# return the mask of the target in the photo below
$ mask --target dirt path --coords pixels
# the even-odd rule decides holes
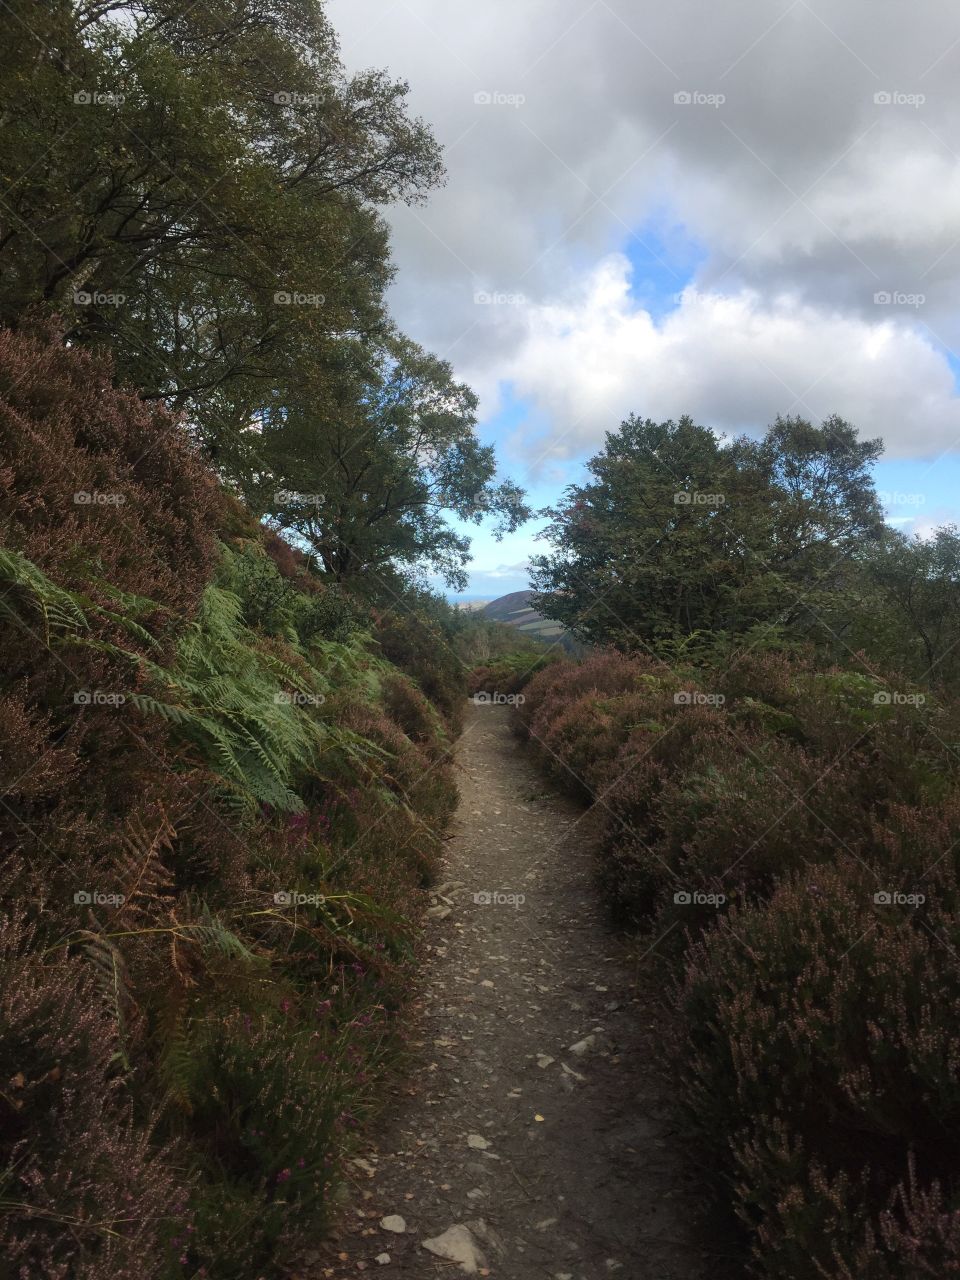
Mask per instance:
[[[619,941],[607,931],[597,902],[580,808],[551,793],[510,733],[508,708],[472,706],[460,746],[462,805],[442,888],[452,907],[440,901],[428,934],[431,956],[414,1030],[415,1064],[412,1087],[357,1170],[356,1203],[346,1216],[353,1225],[336,1245],[348,1256],[329,1276],[373,1271],[377,1276],[426,1279],[464,1275],[475,1247],[474,1273],[512,1280],[697,1280],[715,1273],[695,1232],[696,1194],[683,1168],[659,1083],[647,1066],[656,1029],[634,989],[632,973]],[[453,1251],[465,1246],[464,1265],[434,1255],[423,1246],[451,1229]],[[474,901],[480,894],[501,895],[501,900]]]

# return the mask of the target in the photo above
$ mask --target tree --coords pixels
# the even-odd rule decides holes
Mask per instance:
[[[60,0],[44,5],[11,0],[0,58],[0,167],[6,178],[0,228],[0,321],[15,326],[32,307],[63,313],[69,342],[110,346],[121,380],[186,412],[213,457],[226,460],[256,401],[287,383],[305,346],[335,343],[342,334],[378,334],[385,324],[382,295],[391,274],[386,229],[377,207],[395,199],[416,201],[441,180],[439,151],[425,124],[406,115],[406,86],[374,71],[347,78],[339,61],[336,40],[319,0]]]
[[[385,575],[388,569],[431,570],[462,590],[470,542],[447,522],[450,515],[475,523],[493,517],[497,536],[512,531],[530,516],[521,490],[509,481],[497,483],[494,450],[480,443],[476,433],[477,398],[469,387],[455,379],[450,365],[398,335],[373,353],[362,343],[341,346],[336,368],[316,371],[293,404],[279,404],[265,414],[255,448],[266,468],[254,478],[260,506],[282,528],[296,531],[338,582],[364,575]],[[326,382],[326,392],[317,392],[316,381]]]
[[[877,598],[875,607],[864,610],[861,624],[867,633],[862,641],[867,649],[921,681],[942,685],[953,683],[960,671],[960,530],[951,525],[938,529],[930,539],[909,538],[891,529],[865,564],[866,583]]]
[[[817,428],[799,418],[779,418],[760,442],[742,437],[728,444],[689,418],[658,423],[633,416],[607,437],[605,449],[587,464],[593,481],[567,490],[544,535],[554,548],[534,561],[535,608],[566,625],[581,639],[626,648],[650,647],[703,632],[734,637],[764,626],[810,635],[822,627],[823,615],[845,591],[849,561],[860,553],[864,540],[879,537],[883,522],[867,468],[880,451],[879,441],[859,442],[853,428],[835,416]]]

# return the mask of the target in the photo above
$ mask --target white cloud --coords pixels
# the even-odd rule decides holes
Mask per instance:
[[[604,259],[578,289],[561,299],[528,306],[521,314],[525,333],[499,371],[556,424],[546,448],[548,456],[571,456],[593,447],[630,412],[659,419],[685,414],[728,434],[763,427],[779,413],[795,413],[817,421],[835,412],[855,423],[864,437],[883,437],[889,456],[927,456],[960,443],[960,404],[948,362],[923,334],[898,317],[867,319],[804,302],[789,292],[766,298],[751,288],[724,295],[687,289],[679,306],[658,322],[630,297],[630,263],[617,253]],[[544,451],[544,446],[531,442],[526,451]]]
[[[952,447],[960,433],[952,373],[938,343],[960,347],[960,182],[957,18],[943,0],[851,0],[829,7],[820,0],[739,0],[736,5],[705,5],[702,0],[490,0],[472,7],[441,0],[327,0],[349,68],[383,65],[410,82],[412,107],[430,121],[447,150],[448,184],[422,208],[389,211],[399,271],[391,302],[401,326],[452,362],[481,391],[485,413],[494,412],[499,382],[509,377],[549,415],[552,440],[526,448],[555,458],[593,447],[629,411],[663,417],[687,412],[722,430],[758,429],[778,412],[841,413],[900,456]],[[657,220],[681,229],[704,249],[693,295],[661,322],[630,302],[624,263],[609,254]],[[526,295],[528,306],[476,306],[477,289]],[[873,295],[881,290],[924,295],[922,306],[877,308]],[[674,102],[681,89],[725,95],[718,108]],[[524,96],[521,105],[474,102],[477,91]],[[884,94],[922,96],[923,102],[874,100]]]

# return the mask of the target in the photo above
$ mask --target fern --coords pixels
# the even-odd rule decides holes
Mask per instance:
[[[129,1026],[136,1009],[125,959],[111,936],[88,930],[82,930],[76,935],[85,955],[94,969],[98,989],[116,1027],[118,1048],[114,1058],[121,1063],[124,1071],[130,1071],[130,1063],[126,1048]]]
[[[323,702],[334,687],[374,696],[388,664],[368,653],[362,642],[312,641],[307,651],[290,644],[291,659],[280,657],[242,621],[243,605],[237,593],[220,586],[207,587],[197,616],[184,630],[174,662],[166,667],[146,654],[91,633],[94,619],[117,625],[145,648],[156,649],[156,641],[137,620],[157,607],[150,601],[97,583],[98,588],[129,610],[129,614],[104,609],[89,598],[59,588],[19,553],[0,550],[0,578],[23,588],[43,617],[48,643],[69,644],[86,646],[129,664],[150,680],[151,689],[127,693],[128,701],[143,714],[162,717],[176,734],[191,744],[210,771],[221,779],[219,797],[237,816],[253,817],[261,806],[283,813],[303,811],[298,787],[311,776],[331,777],[345,766],[364,779],[381,774],[390,754],[356,733],[337,726],[323,715]],[[0,606],[7,614],[19,612],[16,600],[3,597]]]
[[[15,550],[0,548],[0,582],[4,582],[26,594],[43,619],[45,640],[49,648],[53,629],[76,631],[88,629],[89,623],[77,596],[53,583],[36,565]],[[0,598],[0,613],[15,620],[20,616],[14,602],[5,591]]]
[[[141,913],[149,907],[155,909],[169,901],[173,890],[172,876],[161,855],[172,848],[173,827],[164,816],[157,831],[150,836],[138,818],[127,824],[123,836],[124,846],[127,857],[121,872],[124,897],[123,912]]]

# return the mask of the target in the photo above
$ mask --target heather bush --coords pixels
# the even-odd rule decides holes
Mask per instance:
[[[684,965],[673,1009],[665,1011],[670,1071],[700,1156],[746,1228],[758,1273],[782,1280],[889,1280],[960,1273],[960,1173],[955,1154],[960,1118],[960,984],[956,967],[960,809],[956,761],[956,707],[898,679],[817,667],[808,655],[737,652],[724,670],[673,668],[609,653],[543,672],[528,684],[520,716],[534,752],[567,792],[577,791],[598,815],[598,868],[601,886],[619,925],[643,932],[642,945],[660,972]]]
[[[437,712],[416,686],[407,677],[392,673],[383,680],[382,689],[384,708],[388,716],[410,740],[430,754],[447,750],[445,733]]]
[[[1,477],[0,677],[0,867],[6,896],[24,912],[0,972],[0,1078],[11,1083],[0,1096],[3,1239],[18,1276],[171,1279],[203,1269],[212,1280],[240,1280],[290,1262],[304,1233],[323,1230],[343,1159],[403,1051],[399,1012],[412,984],[420,887],[431,879],[456,794],[447,757],[450,731],[433,705],[366,637],[373,621],[271,540],[265,555],[255,521],[222,497],[169,416],[111,388],[105,366],[38,338],[0,339],[0,427],[13,462]],[[71,506],[78,484],[128,500]],[[30,373],[32,359],[50,380],[48,391]],[[455,711],[453,678],[440,689]]]
[[[4,1083],[0,1100],[3,1162],[0,1183],[0,1243],[10,1275],[20,1278],[74,1276],[87,1280],[127,1280],[164,1274],[178,1263],[177,1231],[188,1222],[189,1183],[183,1175],[183,1151],[155,1142],[150,1118],[134,1117],[134,1099],[116,1063],[122,1051],[116,1021],[100,986],[97,967],[60,951],[45,956],[37,946],[37,932],[23,908],[0,919],[0,1054]]]
[[[515,695],[524,690],[532,679],[551,664],[560,661],[555,650],[532,649],[501,654],[472,668],[467,677],[467,692],[471,695],[482,693],[492,694]]]
[[[98,603],[109,604],[118,592],[144,597],[188,617],[210,577],[216,556],[213,532],[221,503],[215,480],[164,407],[146,404],[132,391],[117,390],[112,384],[112,366],[107,358],[64,346],[59,332],[51,326],[35,332],[0,330],[0,546],[24,553],[63,587],[92,591]]]
[[[383,657],[409,676],[441,714],[450,729],[457,734],[462,727],[463,701],[466,684],[466,670],[456,651],[452,635],[446,635],[440,624],[423,610],[398,608],[382,611],[376,615],[375,637]]]
[[[960,1130],[960,977],[954,964],[943,962],[957,944],[957,858],[930,842],[924,886],[920,869],[900,884],[849,859],[787,877],[766,906],[731,910],[688,954],[684,981],[677,1000],[676,1071],[680,1096],[705,1153],[729,1174],[740,1216],[756,1232],[765,1275],[797,1279],[810,1276],[812,1259],[825,1275],[842,1275],[838,1259],[853,1268],[866,1231],[906,1175],[911,1153],[925,1193],[937,1182],[951,1194],[960,1191],[955,1151]],[[876,902],[876,893],[926,894],[921,905]],[[890,1240],[899,1220],[885,1219]]]
[[[644,677],[665,678],[671,674],[667,665],[640,657],[626,657],[613,650],[603,650],[582,662],[574,663],[562,660],[547,666],[525,688],[525,700],[520,713],[522,732],[535,740],[542,737],[553,720],[577,699],[588,695],[613,697],[639,691]]]
[[[683,774],[669,774],[655,800],[645,841],[634,847],[634,856],[646,869],[646,881],[652,890],[646,909],[656,917],[656,930],[676,929],[673,939],[676,944],[713,922],[718,906],[754,902],[769,896],[778,880],[789,872],[835,859],[839,853],[861,857],[869,826],[869,813],[857,795],[864,762],[847,756],[825,768],[823,761],[789,742],[774,738],[750,742],[738,737],[739,755],[719,737]],[[713,900],[698,906],[695,895],[706,894]],[[642,905],[636,900],[629,905],[635,916]]]

